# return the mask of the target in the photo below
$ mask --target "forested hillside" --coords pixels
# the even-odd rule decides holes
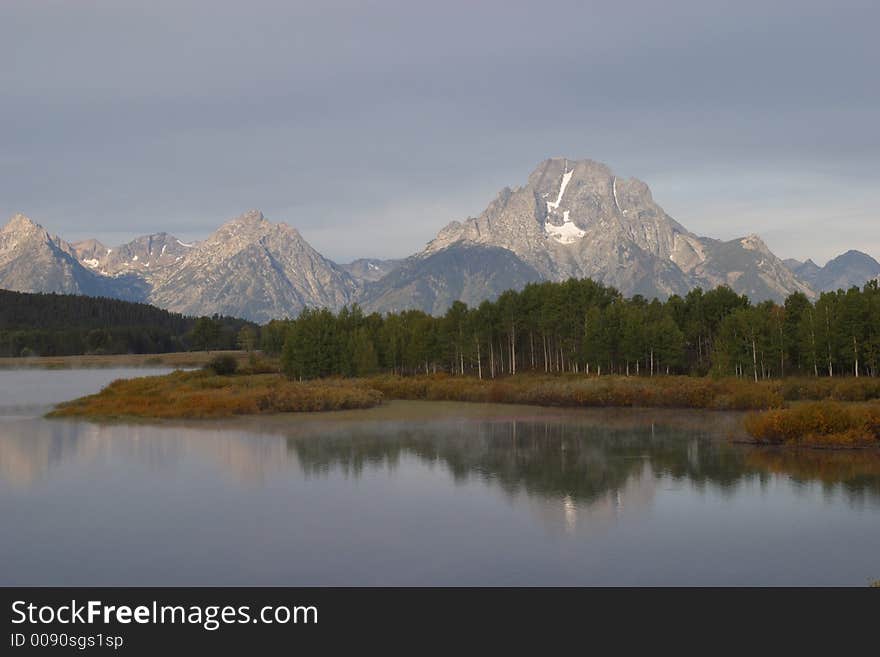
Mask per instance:
[[[804,294],[794,293],[782,305],[771,302],[756,303],[724,286],[707,292],[698,289],[662,302],[641,297],[624,298],[618,291],[588,279],[574,279],[561,283],[534,283],[472,309],[458,301],[441,317],[414,310],[388,314],[366,313],[356,306],[334,313],[325,309],[305,309],[296,320],[275,320],[260,328],[243,320],[220,317],[191,318],[143,304],[101,298],[48,294],[25,294],[0,290],[0,356],[63,355],[90,353],[153,353],[199,349],[251,348],[259,338],[265,353],[281,356],[283,371],[295,379],[336,375],[357,376],[386,372],[405,374],[444,372],[490,378],[526,371],[645,376],[666,374],[733,375],[754,380],[793,376],[876,376],[880,370],[880,288],[875,280],[862,288],[823,294],[814,304]]]
[[[238,333],[246,326],[254,326],[243,320],[221,317],[199,319],[165,311],[149,305],[113,299],[71,295],[22,293],[0,290],[0,356],[40,355],[53,356],[81,354],[158,353],[203,348],[236,348]]]
[[[312,378],[331,375],[366,375],[381,371],[408,374],[442,371],[488,378],[525,371],[636,375],[647,376],[664,374],[731,375],[758,380],[793,375],[828,376],[876,376],[880,367],[880,290],[875,280],[864,287],[824,294],[813,304],[801,293],[792,294],[782,305],[767,301],[756,305],[725,286],[706,292],[698,289],[662,302],[637,296],[627,299],[615,290],[587,279],[531,284],[520,292],[507,291],[494,302],[484,302],[474,309],[457,301],[442,318],[416,311],[366,315],[357,306],[340,312],[307,309],[295,320],[269,322],[261,331],[264,351],[281,355],[283,370],[293,378]]]

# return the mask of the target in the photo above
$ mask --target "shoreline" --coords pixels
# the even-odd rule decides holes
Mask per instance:
[[[117,417],[176,418],[192,419],[290,412],[323,411],[374,406],[385,400],[411,400],[503,403],[547,407],[657,408],[723,410],[757,410],[782,407],[783,401],[778,393],[763,387],[730,380],[715,381],[686,377],[637,378],[633,377],[524,374],[492,380],[442,375],[410,377],[380,376],[361,378],[327,378],[295,382],[266,367],[267,363],[255,362],[253,369],[239,367],[237,373],[217,374],[209,368],[116,380],[97,393],[59,404],[48,417],[113,418]]]
[[[740,421],[743,431],[730,442],[759,446],[779,446],[812,449],[870,450],[880,448],[880,401],[876,401],[876,382],[845,382],[847,392],[857,399],[853,401],[837,399],[839,382],[796,381],[752,383],[734,379],[713,380],[684,377],[585,377],[525,374],[494,380],[447,376],[340,378],[294,381],[255,365],[254,370],[222,375],[203,369],[116,380],[98,393],[58,404],[45,416],[51,418],[79,418],[98,421],[201,420],[294,413],[302,414],[378,407],[389,401],[425,401],[515,405],[546,409],[587,408],[728,411],[752,411]],[[792,399],[792,390],[806,398]]]
[[[812,451],[837,452],[876,453],[880,453],[880,444],[876,445],[837,445],[817,443],[800,443],[796,444],[774,443],[763,442],[755,439],[729,439],[730,444],[757,448],[765,450],[782,450],[790,452],[795,452],[799,450]]]

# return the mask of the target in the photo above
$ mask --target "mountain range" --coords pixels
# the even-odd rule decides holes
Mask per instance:
[[[880,278],[880,263],[868,255],[858,251],[852,250],[829,261],[824,267],[820,267],[809,259],[805,262],[789,259],[784,262],[794,274],[820,292],[831,291],[839,289],[847,289],[853,286],[861,286],[867,281]]]
[[[725,285],[757,301],[768,299],[780,301],[795,291],[813,298],[824,291],[850,287],[880,277],[880,263],[864,253],[849,251],[820,268],[813,261],[780,260],[756,234],[724,242],[692,233],[664,212],[642,180],[618,178],[606,165],[593,161],[556,158],[543,161],[520,187],[502,189],[479,216],[448,223],[422,251],[402,260],[361,259],[345,265],[334,264],[311,247],[294,227],[269,221],[256,209],[224,223],[204,241],[188,243],[164,232],[143,236],[121,246],[108,247],[93,239],[69,243],[18,213],[0,231],[0,288],[28,292],[74,293],[148,302],[162,308],[191,315],[224,314],[260,321],[297,315],[305,306],[337,308],[357,302],[367,310],[380,312],[413,308],[440,314],[457,299],[473,305],[534,281],[589,277],[615,287],[625,294],[664,298],[700,287],[707,289]]]

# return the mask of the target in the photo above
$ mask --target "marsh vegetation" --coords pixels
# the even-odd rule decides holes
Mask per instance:
[[[332,377],[305,381],[293,380],[274,370],[272,361],[254,358],[237,361],[226,355],[209,361],[203,370],[116,381],[96,394],[63,404],[52,413],[56,417],[208,418],[251,414],[335,410],[372,407],[386,400],[456,401],[566,407],[629,407],[767,411],[765,415],[750,416],[748,427],[758,441],[776,444],[789,444],[794,427],[813,426],[788,422],[789,413],[804,415],[812,406],[799,406],[797,402],[820,400],[833,410],[843,402],[863,402],[880,398],[880,383],[876,380],[793,379],[753,382],[732,378],[716,379],[679,376],[641,377],[524,374],[491,380],[449,375],[396,376],[390,375],[355,378]],[[863,414],[880,408],[880,404],[864,404]],[[826,430],[814,427],[811,434],[824,435]],[[845,411],[842,416],[855,418],[856,410]],[[828,427],[858,428],[838,423]]]

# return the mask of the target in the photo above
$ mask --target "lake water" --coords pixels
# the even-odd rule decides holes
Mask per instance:
[[[865,585],[880,577],[880,456],[866,453],[777,451],[730,444],[726,437],[738,430],[739,416],[719,413],[640,410],[568,410],[441,403],[395,402],[374,410],[302,416],[279,416],[207,423],[107,425],[40,418],[50,403],[95,391],[114,378],[144,374],[143,370],[0,371],[0,585]]]

